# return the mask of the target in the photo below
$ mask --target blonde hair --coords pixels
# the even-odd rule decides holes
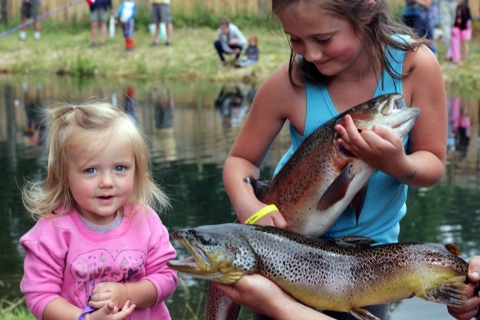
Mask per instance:
[[[44,120],[47,126],[46,139],[47,148],[45,162],[47,169],[47,177],[40,181],[27,181],[22,193],[24,205],[33,218],[37,219],[49,216],[52,211],[58,208],[63,209],[56,216],[65,215],[75,207],[75,202],[69,190],[68,179],[69,165],[71,150],[76,146],[94,141],[100,141],[106,144],[110,138],[115,135],[131,145],[134,151],[135,165],[134,185],[133,192],[129,203],[155,207],[162,209],[170,206],[167,197],[154,182],[150,170],[150,157],[145,135],[126,114],[107,103],[88,103],[81,105],[63,105],[43,109]]]

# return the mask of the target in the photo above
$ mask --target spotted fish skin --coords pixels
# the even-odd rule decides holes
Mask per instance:
[[[208,297],[206,302],[205,309],[205,320],[237,320],[240,311],[241,305],[236,304],[232,301],[221,291],[217,288],[209,281],[207,288],[206,296]]]
[[[252,185],[258,199],[267,204],[275,204],[287,222],[287,229],[304,234],[318,237],[324,234],[337,219],[344,210],[351,204],[356,214],[357,223],[362,209],[368,180],[376,170],[341,147],[337,142],[338,135],[334,129],[337,124],[344,124],[344,118],[348,113],[359,130],[371,130],[374,125],[379,125],[393,132],[401,137],[405,137],[414,125],[420,113],[419,108],[402,108],[403,97],[399,94],[385,94],[358,105],[330,120],[309,135],[271,181],[264,181],[251,178],[245,178]]]
[[[236,282],[244,274],[258,273],[268,278],[296,299],[309,306],[321,309],[348,312],[359,319],[378,319],[360,307],[368,305],[384,303],[417,296],[425,300],[459,307],[465,303],[467,295],[466,279],[468,264],[453,251],[454,245],[445,246],[431,243],[404,243],[370,246],[372,242],[368,237],[346,237],[334,240],[321,240],[278,228],[266,226],[231,224],[223,224],[189,229],[181,229],[171,234],[174,239],[182,242],[193,255],[198,265],[185,264],[181,261],[168,262],[170,267],[192,276],[229,284]],[[231,272],[234,276],[223,274]],[[216,278],[211,274],[219,274]]]

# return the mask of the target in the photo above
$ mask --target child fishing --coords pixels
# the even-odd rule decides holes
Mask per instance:
[[[47,174],[45,180],[28,182],[23,192],[23,198],[26,208],[38,222],[19,241],[26,254],[21,289],[26,297],[27,306],[37,319],[89,319],[171,319],[164,302],[175,290],[177,283],[176,273],[165,264],[177,254],[169,241],[169,235],[158,215],[151,207],[156,204],[160,210],[169,205],[166,196],[154,183],[149,168],[149,152],[144,135],[127,115],[105,102],[79,105],[64,105],[44,110],[48,130],[47,137],[48,153],[46,163]]]
[[[246,177],[258,178],[262,163],[275,138],[288,119],[292,146],[277,166],[276,173],[295,151],[305,138],[321,125],[354,106],[383,94],[397,92],[403,95],[404,107],[415,107],[421,110],[419,118],[405,141],[381,126],[374,126],[373,130],[359,131],[349,116],[345,116],[345,124],[334,127],[339,136],[336,143],[377,170],[369,180],[361,217],[357,224],[349,207],[322,237],[335,238],[354,235],[370,237],[379,244],[398,242],[399,223],[406,213],[407,186],[428,187],[438,183],[443,176],[446,158],[447,115],[445,90],[441,70],[435,55],[427,48],[425,39],[420,39],[408,28],[392,20],[386,0],[272,0],[272,11],[280,22],[291,48],[291,59],[273,72],[261,86],[257,93],[245,122],[234,143],[224,166],[224,185],[241,223],[269,204],[258,201],[251,186],[245,182]],[[283,312],[297,312],[295,319],[326,319],[326,315],[339,319],[353,319],[349,314],[336,312],[313,313],[280,294],[280,302],[272,301],[279,288],[260,276],[247,276],[232,287],[217,285],[233,300],[276,319],[288,319]],[[287,224],[280,211],[273,211],[257,223],[285,228]],[[365,308],[372,314],[386,320],[389,305],[383,304]],[[269,289],[260,293],[260,284]],[[262,315],[255,315],[253,319],[262,319]],[[474,276],[471,281],[479,281]]]

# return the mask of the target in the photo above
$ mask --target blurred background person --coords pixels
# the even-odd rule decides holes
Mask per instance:
[[[134,47],[134,18],[136,13],[137,7],[135,1],[131,0],[126,0],[121,2],[121,6],[117,9],[116,15],[119,19],[122,29],[125,40],[125,51],[133,51]]]
[[[40,15],[40,10],[41,0],[22,0],[21,11],[20,9],[21,20],[21,24],[25,24],[30,18],[35,20],[33,24],[34,26],[34,39],[39,41],[40,37],[40,21],[36,19]],[[26,31],[27,27],[25,26],[21,28],[19,36],[22,41],[26,40]]]
[[[151,46],[157,46],[159,43],[159,39],[161,27],[161,23],[164,23],[166,26],[166,40],[165,45],[168,46],[171,44],[171,40],[173,29],[172,19],[171,15],[170,4],[170,0],[150,0],[152,10],[151,15],[151,21],[155,26],[155,30],[154,39]]]
[[[432,50],[432,52],[436,53],[436,49],[434,45],[433,36],[433,31],[430,26],[429,11],[430,7],[432,4],[432,0],[406,0],[405,5],[403,10],[402,19],[403,24],[413,29],[419,37],[424,37],[432,41],[432,44],[427,46]]]
[[[469,48],[469,41],[471,38],[472,29],[471,28],[471,17],[470,10],[467,0],[457,0],[458,4],[456,10],[455,20],[451,32],[451,39],[450,43],[451,57],[450,57],[452,62],[459,62],[460,60],[464,60],[468,58]],[[463,46],[463,55],[461,54],[462,50]]]
[[[259,56],[260,51],[258,45],[258,40],[257,36],[253,35],[252,35],[249,40],[249,44],[245,51],[243,56],[242,58],[236,66],[239,67],[246,67],[254,64],[258,62]]]
[[[108,14],[114,14],[111,0],[86,0],[89,4],[90,10],[91,32],[91,43],[90,47],[93,48],[98,45],[100,46],[104,45],[106,39],[106,35],[107,31],[106,22],[108,18]],[[100,30],[100,43],[97,43],[98,30]]]
[[[443,43],[447,45],[446,58],[450,59],[451,55],[450,47],[451,31],[454,23],[456,11],[457,4],[457,0],[439,0],[440,13],[441,25],[441,39]]]
[[[234,65],[238,64],[241,53],[244,46],[248,43],[245,37],[238,27],[225,18],[220,21],[219,27],[217,30],[217,40],[214,41],[214,46],[218,54],[221,61],[220,66],[225,66],[226,62],[223,54],[235,54],[235,57],[233,61]]]

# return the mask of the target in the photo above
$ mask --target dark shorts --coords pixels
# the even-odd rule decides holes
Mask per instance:
[[[90,21],[107,21],[108,17],[108,10],[105,8],[97,8],[90,12]]]
[[[40,4],[22,3],[21,10],[21,18],[31,19],[30,18],[36,19],[38,16],[40,12]]]
[[[154,4],[156,3],[152,4],[151,20],[152,24],[158,25],[158,24],[162,22],[166,24],[168,24],[172,22],[171,14],[170,9],[170,5],[168,4]]]

